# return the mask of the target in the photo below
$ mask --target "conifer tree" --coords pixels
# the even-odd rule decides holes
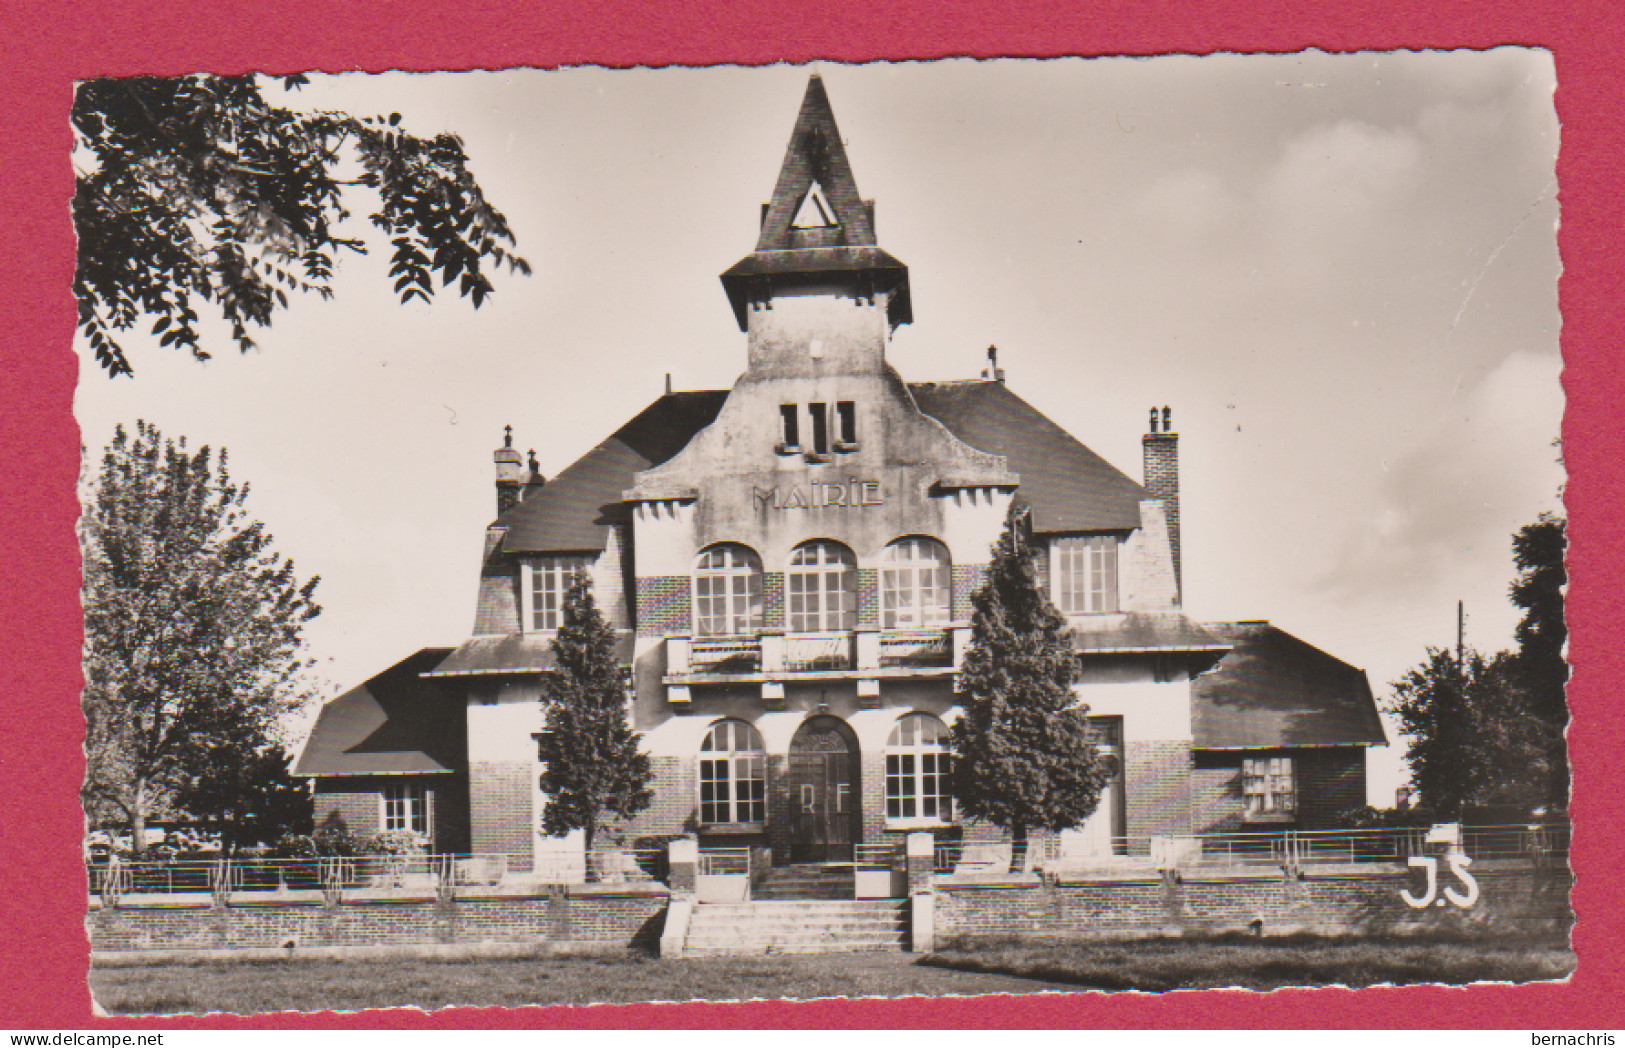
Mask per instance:
[[[548,834],[560,835],[580,828],[590,850],[597,830],[606,813],[627,818],[648,807],[653,795],[648,787],[652,774],[649,756],[639,750],[639,737],[628,727],[626,673],[614,653],[614,634],[596,607],[588,577],[582,572],[573,577],[564,598],[562,621],[554,642],[555,666],[547,685],[546,729],[541,738],[540,755],[546,766],[541,785],[547,796],[542,825]]]
[[[960,674],[964,712],[953,728],[955,796],[963,813],[1010,830],[1014,844],[1013,866],[1022,862],[1030,829],[1061,830],[1081,825],[1095,809],[1109,776],[1087,734],[1087,706],[1079,702],[1071,689],[1077,674],[1076,656],[1063,619],[1040,590],[1033,552],[1025,538],[1026,520],[1013,508],[993,552],[987,583],[973,595],[972,637]]]

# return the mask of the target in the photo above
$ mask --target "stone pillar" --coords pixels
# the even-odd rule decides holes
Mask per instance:
[[[907,894],[911,896],[932,891],[931,879],[933,874],[935,841],[932,834],[923,832],[914,832],[907,835],[906,844]]]
[[[673,898],[693,899],[697,890],[698,844],[696,837],[681,837],[671,841],[668,846],[669,870],[668,883]]]

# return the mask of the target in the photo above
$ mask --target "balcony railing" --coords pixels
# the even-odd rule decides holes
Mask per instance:
[[[880,666],[907,666],[930,667],[952,666],[954,662],[950,631],[946,629],[917,628],[885,631],[880,635]]]
[[[667,638],[667,674],[674,679],[703,674],[776,676],[782,674],[829,672],[862,674],[887,669],[918,668],[955,669],[968,632],[963,626],[934,628],[876,629],[806,633],[778,633],[714,636],[675,636]]]

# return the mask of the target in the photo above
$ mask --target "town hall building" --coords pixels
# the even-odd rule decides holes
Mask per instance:
[[[949,728],[960,711],[955,679],[970,636],[971,595],[984,581],[993,546],[1013,505],[1026,515],[1047,593],[1069,627],[1080,667],[1076,692],[1114,776],[1092,818],[1063,836],[1067,851],[1110,857],[1149,837],[1321,826],[1365,801],[1365,747],[1386,743],[1365,673],[1262,621],[1201,623],[1182,612],[1178,441],[1168,409],[1152,410],[1138,482],[1106,462],[1008,388],[994,356],[979,380],[906,382],[885,360],[891,332],[912,320],[908,268],[876,243],[874,203],[861,198],[820,77],[812,76],[754,249],[720,277],[744,339],[746,370],[731,390],[666,393],[550,481],[506,441],[495,453],[497,515],[487,529],[470,636],[456,647],[421,650],[326,704],[294,771],[315,781],[318,825],[341,822],[354,833],[414,830],[440,852],[507,853],[511,869],[544,871],[580,862],[581,841],[542,833],[538,738],[564,591],[575,572],[587,572],[629,672],[629,719],[654,767],[653,804],[631,820],[601,828],[599,840],[639,845],[691,833],[703,849],[752,847],[776,864],[852,861],[854,849],[925,829],[946,840],[997,841],[1001,830],[961,818],[949,789]]]

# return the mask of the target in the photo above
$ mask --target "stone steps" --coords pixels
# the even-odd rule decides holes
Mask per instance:
[[[854,871],[851,866],[839,865],[833,866],[809,864],[774,867],[768,871],[762,880],[752,887],[751,898],[764,900],[781,899],[851,899],[855,893]]]
[[[894,901],[825,900],[774,900],[745,903],[698,904],[693,911],[683,949],[685,955],[898,951],[904,949],[908,940],[906,904]]]

